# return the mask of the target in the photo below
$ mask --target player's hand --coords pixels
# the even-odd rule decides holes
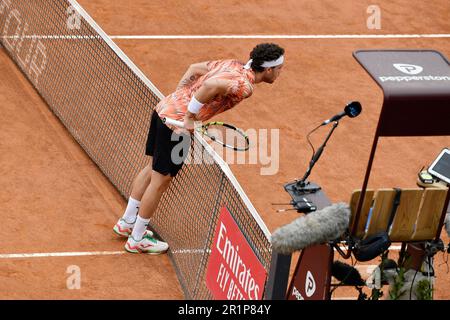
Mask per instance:
[[[185,117],[184,120],[184,129],[185,129],[191,133],[193,132],[195,127],[195,123],[194,119],[193,119],[189,117]]]
[[[195,124],[194,119],[193,119],[189,117],[185,117],[183,120],[183,127],[175,127],[174,132],[175,133],[179,135],[183,134],[188,135],[190,135],[194,130]]]
[[[184,128],[181,128],[177,127],[173,130],[175,134],[180,135],[184,134],[185,135],[190,135],[190,131],[189,131]]]

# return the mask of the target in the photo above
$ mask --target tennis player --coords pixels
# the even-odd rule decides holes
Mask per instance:
[[[250,54],[250,59],[245,65],[237,60],[222,60],[197,63],[190,66],[179,83],[175,91],[160,101],[152,115],[146,148],[146,155],[150,156],[150,163],[138,174],[133,182],[131,195],[124,213],[113,229],[115,233],[128,239],[124,250],[134,253],[161,254],[168,250],[168,244],[154,238],[152,232],[148,230],[149,220],[156,210],[160,199],[174,177],[182,167],[183,162],[187,155],[190,144],[190,131],[194,130],[194,121],[205,121],[216,115],[232,108],[241,101],[251,96],[255,85],[262,82],[273,83],[278,77],[282,69],[284,60],[284,49],[275,44],[269,43],[264,43],[256,46]],[[184,122],[184,127],[187,131],[167,125],[161,120],[165,117]],[[183,143],[180,154],[172,151],[176,145]]]

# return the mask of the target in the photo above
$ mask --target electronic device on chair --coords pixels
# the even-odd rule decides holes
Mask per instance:
[[[430,166],[427,171],[433,176],[447,183],[448,184],[450,184],[450,149],[448,148],[444,148],[440,153],[433,163]]]
[[[432,175],[426,170],[425,171],[423,167],[419,173],[418,172],[418,177],[421,183],[428,185],[429,184],[433,184],[435,181]]]

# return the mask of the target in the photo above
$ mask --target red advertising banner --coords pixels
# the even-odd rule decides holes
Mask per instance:
[[[211,249],[211,254],[208,263],[206,275],[206,284],[216,300],[261,300],[263,295],[266,278],[266,271],[240,230],[227,208],[224,206],[221,211]]]

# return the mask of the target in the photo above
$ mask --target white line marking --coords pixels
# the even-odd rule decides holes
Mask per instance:
[[[415,38],[450,38],[450,34],[394,34],[378,35],[362,34],[358,35],[353,35],[110,35],[110,39],[133,40],[173,40],[196,39],[380,39]]]
[[[113,35],[109,36],[110,39],[125,40],[190,40],[213,39],[295,39],[374,39],[392,39],[425,38],[450,38],[450,34],[394,34],[378,35],[362,34],[358,35],[353,35]],[[74,40],[100,39],[100,36],[80,35],[33,35],[21,36],[14,35],[10,36],[4,36],[0,38],[13,39],[30,39],[53,40],[61,40],[59,39]]]
[[[211,251],[210,249],[204,250],[206,249],[180,249],[171,251],[172,253],[179,254],[202,254],[206,252],[209,253],[211,253]]]
[[[18,39],[23,40],[21,39],[29,40],[27,39],[50,40],[62,40],[60,39],[67,40],[77,40],[98,39],[102,39],[102,37],[100,36],[91,36],[69,35],[28,35],[22,36],[15,35],[11,36],[1,36],[0,38],[3,39],[9,39],[13,40]]]
[[[356,265],[355,267],[359,272],[363,272],[368,274],[372,274],[375,268],[379,266],[377,265]]]
[[[400,251],[401,250],[401,246],[390,246],[388,250],[396,251]],[[344,245],[340,245],[338,246],[342,249],[348,250],[348,247]],[[334,250],[336,251],[335,247]]]
[[[63,257],[86,256],[111,255],[119,255],[126,254],[126,251],[98,251],[94,252],[66,252],[44,253],[28,253],[6,254],[0,254],[0,259],[8,259],[29,258],[52,257]],[[180,249],[172,251],[174,253],[181,253],[190,254],[194,253],[198,254],[207,252],[208,253],[212,252],[208,249],[207,250],[201,249]],[[400,250],[402,246],[391,246],[388,250]],[[345,247],[344,245],[340,247]]]
[[[30,258],[53,257],[66,257],[83,256],[87,256],[110,255],[122,255],[128,252],[122,251],[99,251],[97,252],[67,252],[45,253],[33,253],[11,254],[0,254],[0,259],[11,259]]]
[[[0,254],[0,259],[11,259],[30,258],[34,258],[57,257],[66,257],[87,256],[91,256],[114,255],[119,255],[126,254],[126,251],[99,251],[95,252],[66,252],[44,253],[27,253],[5,254]],[[202,254],[206,252],[210,253],[212,250],[196,249],[181,249],[172,251],[172,253],[187,254]]]

